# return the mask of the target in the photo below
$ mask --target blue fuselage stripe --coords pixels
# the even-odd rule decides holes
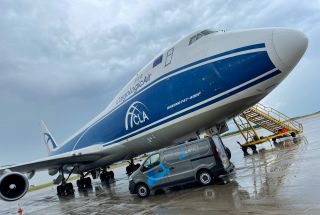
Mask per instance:
[[[105,146],[113,144],[117,142],[120,142],[126,139],[134,136],[151,129],[156,127],[173,120],[183,116],[187,114],[191,113],[208,106],[220,101],[233,95],[251,87],[277,75],[281,73],[279,70],[277,70],[259,79],[248,84],[230,92],[222,96],[212,100],[206,103],[200,105],[194,108],[188,110],[158,123],[151,126],[142,130],[137,133],[135,133],[120,139],[116,141],[111,142],[107,144],[102,145]]]
[[[131,96],[127,98],[127,100],[123,103],[119,105],[110,111],[105,117],[106,117],[111,114],[112,114],[112,112],[117,110],[118,109],[123,105],[128,102],[138,93],[143,91],[148,87],[154,83],[164,78],[179,72],[182,70],[186,69],[199,64],[203,63],[207,61],[213,60],[217,58],[222,57],[233,54],[245,51],[252,50],[260,48],[265,48],[265,44],[263,43],[259,43],[261,44],[257,44],[246,46],[228,51],[214,55],[211,56],[185,65],[166,73],[163,75],[154,80],[146,86],[142,87],[138,92]]]
[[[222,56],[253,49],[264,48],[265,44],[255,44],[257,45],[248,46],[226,52],[200,60],[174,70],[159,78],[161,80],[141,93],[133,97],[115,109],[100,121],[88,129],[79,134],[62,146],[53,151],[50,155],[54,155],[83,148],[95,144],[101,144],[108,145],[116,143],[139,134],[153,128],[217,102],[270,78],[280,73],[279,69],[268,75],[262,76],[275,68],[266,51],[259,51],[236,55],[185,70],[185,71],[166,78],[163,78],[185,69]],[[143,103],[146,107],[145,116],[136,116],[133,121],[131,120],[127,129],[125,127],[125,120],[127,112],[131,104],[136,101]],[[197,106],[196,105],[211,98],[219,95],[251,80],[258,79],[254,81],[215,99]],[[184,111],[184,110],[192,106],[197,107]],[[152,123],[152,126],[146,127]]]

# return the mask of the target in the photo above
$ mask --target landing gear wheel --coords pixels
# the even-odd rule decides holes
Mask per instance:
[[[110,183],[110,180],[114,179],[114,172],[112,171],[108,172],[104,172],[100,174],[100,179],[102,183]]]
[[[78,188],[82,188],[82,186],[81,179],[77,180],[76,183]]]
[[[57,186],[57,195],[60,196],[66,196],[70,194],[73,194],[74,192],[73,186],[72,183],[68,183],[66,184],[65,184]]]
[[[110,178],[113,179],[114,179],[114,173],[115,172],[111,171],[109,173]]]
[[[149,196],[150,194],[150,190],[146,184],[142,183],[141,183],[137,185],[136,188],[136,192],[139,198],[145,198]]]
[[[67,183],[65,186],[65,188],[67,195],[74,193],[73,184],[71,183]]]
[[[105,171],[104,173],[102,173],[100,174],[100,178],[101,182],[105,182],[104,183],[109,181],[109,177]]]
[[[139,167],[140,169],[141,164],[140,166],[140,163],[138,163],[133,166],[135,167],[134,170],[135,172]]]
[[[91,179],[90,177],[86,177],[88,178],[84,178],[84,183],[87,189],[88,188],[92,186]]]
[[[77,184],[78,189],[83,189],[90,188],[92,187],[91,178],[89,177],[85,178],[81,178],[76,182]]]
[[[202,170],[198,173],[198,177],[197,178],[201,185],[208,185],[212,183],[213,182],[213,178],[211,174],[208,170]]]
[[[129,176],[140,167],[140,164],[139,163],[135,164],[134,163],[133,159],[132,158],[129,162],[129,164],[126,168],[126,172],[128,176]]]
[[[61,168],[59,169],[59,173],[60,173],[57,179],[61,179],[61,185],[57,186],[57,194],[59,197],[64,196],[68,196],[70,194],[74,194],[73,184],[71,183],[66,183],[68,180],[70,176],[73,172],[75,168],[75,166],[71,171],[66,179],[65,180],[63,169]]]
[[[127,175],[131,175],[132,171],[132,167],[133,166],[129,165],[126,167],[126,171]]]
[[[61,185],[57,186],[57,195],[60,196],[64,196],[65,194],[65,189],[62,188],[65,188]]]

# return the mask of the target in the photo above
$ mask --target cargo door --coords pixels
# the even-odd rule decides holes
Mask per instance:
[[[164,152],[164,161],[166,166],[168,166],[170,172],[168,178],[168,182],[172,185],[179,183],[183,183],[186,182],[191,181],[194,179],[194,175],[187,149],[187,147],[183,146],[177,148],[168,150]]]

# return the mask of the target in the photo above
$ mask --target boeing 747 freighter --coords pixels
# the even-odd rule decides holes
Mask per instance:
[[[90,174],[96,179],[99,175],[102,181],[113,177],[113,172],[107,170],[109,165],[124,160],[130,160],[139,155],[172,145],[180,138],[197,131],[204,131],[214,128],[219,132],[222,124],[258,102],[272,91],[292,70],[306,51],[309,41],[303,33],[295,30],[283,28],[266,28],[230,32],[207,30],[197,31],[185,37],[160,53],[137,73],[127,85],[123,88],[106,109],[63,143],[57,144],[43,122],[42,126],[44,131],[44,139],[49,151],[49,157],[31,162],[0,168],[0,198],[9,201],[14,201],[24,196],[28,189],[28,181],[37,171],[48,170],[49,174],[58,176],[56,182],[60,183],[57,189],[59,195],[72,192],[73,188],[72,184],[66,182],[64,173],[72,173],[79,174],[80,178],[77,182],[78,187],[84,187],[91,184],[91,179],[85,176]]]

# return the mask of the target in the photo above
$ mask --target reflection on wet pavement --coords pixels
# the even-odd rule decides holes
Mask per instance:
[[[179,190],[153,196],[147,199],[140,199],[128,193],[128,180],[124,168],[120,168],[115,171],[116,181],[109,185],[103,185],[98,181],[94,181],[93,188],[82,192],[76,192],[74,196],[70,196],[66,198],[57,198],[55,187],[29,193],[20,202],[0,202],[0,214],[17,214],[17,209],[21,206],[26,214],[148,214],[253,214],[317,214],[320,208],[319,201],[320,182],[319,178],[320,136],[320,115],[300,120],[304,125],[305,131],[303,135],[294,139],[290,138],[284,139],[276,145],[268,143],[258,146],[259,154],[243,157],[242,151],[236,143],[237,140],[241,140],[241,136],[235,136],[224,138],[224,142],[232,151],[232,161],[236,167],[236,174],[229,184],[214,184],[210,186],[202,187],[195,185],[191,185]]]

